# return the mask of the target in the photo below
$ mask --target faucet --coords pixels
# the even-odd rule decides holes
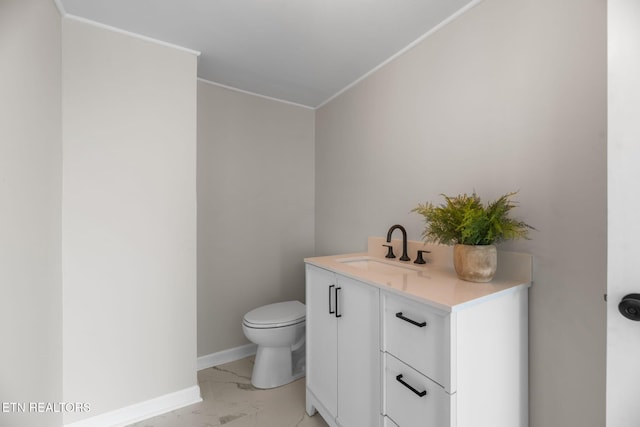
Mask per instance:
[[[407,255],[407,236],[405,228],[401,225],[398,224],[394,225],[388,230],[386,242],[389,243],[391,242],[391,237],[394,230],[398,229],[402,232],[403,246],[403,252],[401,257],[400,258],[401,261],[410,261],[410,259]]]

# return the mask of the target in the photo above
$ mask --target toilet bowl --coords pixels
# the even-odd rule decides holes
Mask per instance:
[[[288,301],[262,306],[250,311],[244,317],[242,327],[245,336],[252,342],[258,345],[251,381],[252,385],[257,388],[264,389],[277,387],[288,383],[305,376],[305,321],[306,309],[305,305],[298,301]]]

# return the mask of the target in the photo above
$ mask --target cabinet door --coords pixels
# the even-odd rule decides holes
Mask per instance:
[[[338,275],[337,308],[338,314],[338,425],[352,427],[371,427],[380,425],[380,403],[381,397],[380,378],[381,372],[379,342],[380,337],[379,314],[379,290],[375,287]]]
[[[337,340],[336,331],[338,318],[331,311],[335,311],[335,295],[336,279],[334,274],[326,270],[311,266],[306,266],[306,386],[335,418],[337,411]]]

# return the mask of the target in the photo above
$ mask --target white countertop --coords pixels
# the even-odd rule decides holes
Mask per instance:
[[[416,300],[447,312],[457,311],[475,303],[500,296],[512,292],[517,292],[527,289],[531,284],[531,277],[519,274],[519,278],[510,278],[498,273],[490,283],[479,283],[469,282],[458,279],[453,269],[447,265],[437,265],[433,263],[422,265],[415,264],[411,261],[405,262],[390,260],[376,254],[372,254],[371,248],[368,253],[355,253],[306,258],[305,263],[317,266],[369,284],[384,290]],[[368,270],[354,265],[358,263],[343,262],[355,259],[371,259],[377,262],[394,267],[403,267],[403,271],[398,270],[385,272],[383,268]],[[503,257],[503,261],[529,263],[528,269],[531,270],[531,255],[521,254],[510,253],[516,257]],[[508,273],[518,269],[511,267],[502,269]],[[500,273],[500,257],[497,271]],[[526,271],[528,266],[524,265],[522,270]]]

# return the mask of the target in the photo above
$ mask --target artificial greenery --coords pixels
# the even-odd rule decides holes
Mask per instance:
[[[510,211],[517,206],[511,199],[517,192],[508,193],[485,206],[475,192],[470,196],[464,194],[452,197],[442,194],[446,202],[436,207],[430,203],[420,204],[412,211],[420,214],[425,218],[426,226],[422,236],[425,241],[444,244],[487,245],[498,243],[502,241],[528,237],[528,231],[534,228],[522,221],[516,220],[509,217]]]

